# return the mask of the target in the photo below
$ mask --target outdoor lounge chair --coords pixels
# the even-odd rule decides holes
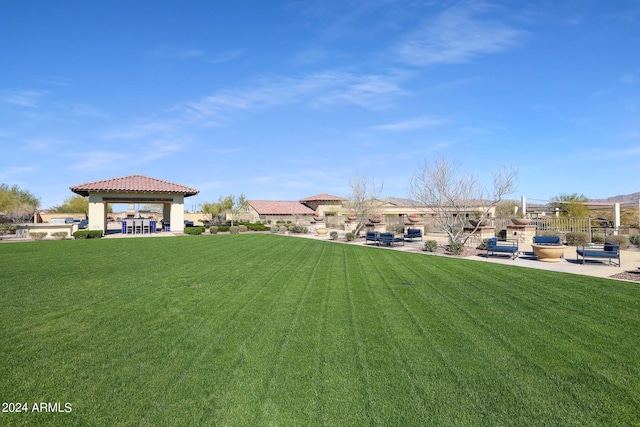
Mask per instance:
[[[518,248],[518,243],[514,241],[498,241],[497,238],[492,238],[487,240],[487,251],[486,256],[488,257],[490,253],[494,255],[497,253],[510,255],[512,259],[517,258],[519,249]]]
[[[380,233],[379,238],[379,243],[380,245],[387,244],[390,246],[394,246],[396,243],[404,245],[404,239],[402,238],[396,238],[394,234],[392,233]]]

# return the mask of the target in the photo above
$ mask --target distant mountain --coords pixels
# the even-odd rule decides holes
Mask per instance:
[[[615,196],[604,199],[592,200],[595,201],[609,202],[624,203],[630,203],[635,202],[637,203],[640,199],[640,192],[636,192],[631,194]]]

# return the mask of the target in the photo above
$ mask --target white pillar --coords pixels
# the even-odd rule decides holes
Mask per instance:
[[[615,203],[614,206],[614,235],[618,235],[618,233],[620,225],[620,203]]]
[[[527,197],[523,196],[521,198],[521,203],[522,213],[525,217],[527,213],[526,198]]]
[[[173,202],[170,207],[170,232],[178,232],[182,233],[184,230],[184,195],[177,195],[173,197]]]
[[[89,219],[88,230],[101,230],[105,232],[107,228],[106,213],[106,206],[103,199],[103,196],[99,194],[89,194],[89,200],[88,213]]]

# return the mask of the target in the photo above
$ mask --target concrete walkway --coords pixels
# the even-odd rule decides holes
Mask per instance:
[[[621,251],[621,267],[609,265],[608,261],[588,260],[585,264],[581,264],[576,257],[576,246],[565,246],[564,254],[565,258],[556,263],[538,261],[533,255],[531,244],[519,243],[520,254],[515,260],[508,256],[494,255],[487,257],[486,253],[470,256],[463,258],[480,262],[487,262],[560,272],[596,277],[609,278],[616,274],[640,268],[640,250],[629,250]],[[407,242],[403,245],[393,246],[393,250],[428,253],[421,251],[425,240],[436,240],[442,246],[446,244],[448,238],[440,234],[427,234],[422,241]],[[302,235],[301,236],[324,240],[329,240],[328,236],[321,237],[314,234]],[[358,239],[353,243],[365,245],[364,239]],[[344,231],[339,231],[339,239],[344,241]],[[376,247],[371,245],[367,246]]]

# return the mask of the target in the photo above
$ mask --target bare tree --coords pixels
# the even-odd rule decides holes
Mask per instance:
[[[513,193],[517,186],[517,171],[509,166],[503,166],[492,173],[492,188],[487,189],[475,173],[462,171],[458,163],[450,163],[444,157],[439,157],[432,163],[424,162],[416,171],[412,179],[410,190],[412,197],[431,213],[435,214],[435,220],[438,224],[449,237],[450,242],[466,243],[471,234],[464,234],[464,227],[470,215],[478,214],[482,217],[488,216],[490,210],[500,202],[504,196]],[[474,232],[480,227],[480,223],[476,224]]]
[[[5,216],[9,219],[14,223],[21,223],[28,222],[32,220],[34,216],[36,211],[36,207],[30,204],[26,203],[16,203],[5,212]]]
[[[245,196],[242,192],[239,196],[231,195],[226,198],[222,201],[223,207],[228,207],[231,213],[231,225],[234,225],[234,221],[238,222],[242,210],[247,206],[247,201]]]
[[[375,179],[364,174],[350,180],[349,184],[351,188],[351,192],[347,205],[351,212],[357,216],[358,222],[355,231],[357,236],[367,222],[370,217],[376,212],[376,203],[379,198],[383,188],[383,183],[376,183]]]

